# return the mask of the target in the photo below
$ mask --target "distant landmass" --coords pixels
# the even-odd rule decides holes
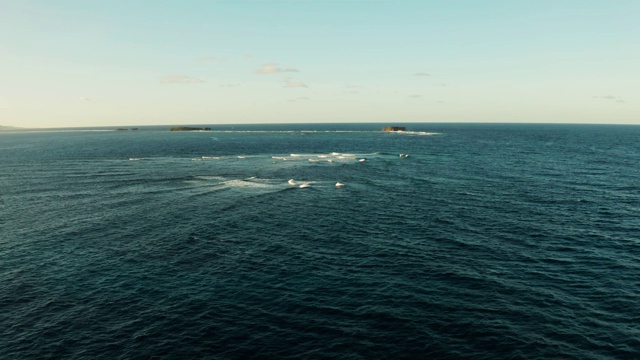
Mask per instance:
[[[17,131],[22,130],[24,129],[20,128],[9,126],[4,126],[0,125],[0,131]]]
[[[383,127],[382,131],[388,132],[401,131],[406,131],[406,129],[405,127],[393,126]]]
[[[211,131],[212,129],[208,127],[203,128],[195,127],[174,127],[170,128],[170,131]]]

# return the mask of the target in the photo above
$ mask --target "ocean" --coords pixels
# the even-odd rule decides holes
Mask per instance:
[[[170,132],[167,127],[141,127],[137,130],[73,129],[0,133],[0,359],[322,359],[639,359],[640,351],[640,126],[533,124],[405,124],[408,132],[381,132],[382,124],[294,124],[286,125],[211,125],[211,132]]]

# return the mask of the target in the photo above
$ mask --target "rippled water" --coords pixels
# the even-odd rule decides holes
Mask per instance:
[[[105,358],[341,358],[345,359],[400,358],[560,358],[593,359],[640,358],[640,126],[408,124],[408,133],[381,133],[378,125],[332,125],[213,126],[214,132],[170,132],[163,128],[142,128],[138,131],[81,131],[0,133],[0,359],[39,358],[82,359]]]

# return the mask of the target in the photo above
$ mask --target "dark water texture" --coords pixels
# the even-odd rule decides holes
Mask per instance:
[[[640,359],[640,126],[409,124],[410,133],[381,133],[378,125],[346,125],[214,126],[214,132],[170,132],[163,128],[142,128],[138,131],[0,133],[0,358],[110,359],[187,358],[229,359],[264,358],[296,359],[303,358],[379,359],[421,358]]]

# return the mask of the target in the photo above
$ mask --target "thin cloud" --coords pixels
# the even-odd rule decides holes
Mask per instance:
[[[309,86],[304,83],[292,80],[293,79],[287,79],[283,87],[288,88],[309,88],[307,87]]]
[[[281,68],[278,64],[274,63],[270,63],[272,64],[267,64],[263,65],[260,69],[257,70],[257,73],[262,74],[272,74],[281,73],[298,72],[298,70],[294,68]]]
[[[594,96],[594,98],[599,99],[601,99],[609,101],[614,101],[618,103],[625,103],[625,101],[621,98],[617,96],[610,95],[606,95],[604,96]]]
[[[200,60],[198,61],[210,63],[214,62],[217,63],[221,63],[226,61],[230,59],[228,57],[220,56],[204,56],[198,59]]]
[[[213,56],[203,56],[205,57],[201,57],[200,60],[204,62],[211,62],[219,59]]]
[[[163,84],[191,84],[204,83],[205,81],[204,80],[187,75],[183,74],[174,74],[176,75],[171,75],[161,78],[160,82]]]
[[[297,97],[299,98],[292,99],[288,99],[287,102],[294,103],[292,102],[307,101],[311,99],[308,97]]]
[[[346,85],[344,88],[345,93],[350,94],[357,94],[359,93],[359,89],[363,87],[355,85]]]

